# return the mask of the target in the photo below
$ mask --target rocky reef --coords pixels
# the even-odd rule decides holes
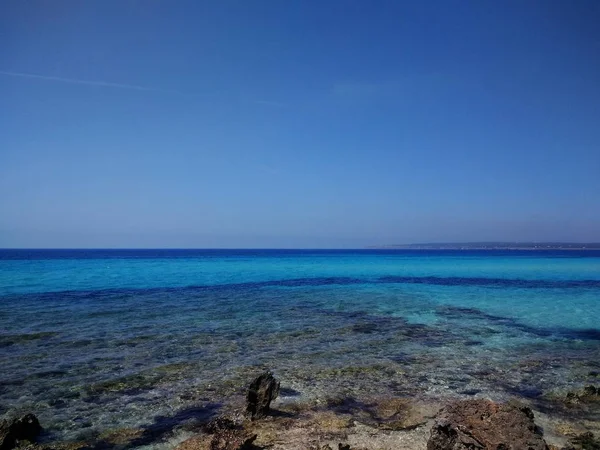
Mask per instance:
[[[427,445],[427,450],[511,449],[548,450],[548,446],[543,438],[543,432],[535,424],[533,411],[526,406],[516,403],[498,404],[488,400],[483,399],[461,401],[450,404],[442,410],[431,431],[431,435]]]
[[[600,446],[598,435],[598,422],[577,416],[573,419],[551,416],[544,412],[534,412],[529,405],[517,401],[497,402],[487,399],[449,399],[430,401],[408,397],[375,396],[368,398],[334,395],[320,401],[294,400],[294,389],[283,387],[270,370],[255,375],[247,387],[237,391],[245,397],[236,397],[228,407],[216,404],[178,412],[174,417],[164,419],[152,427],[119,429],[79,442],[54,442],[49,435],[45,435],[36,416],[30,414],[0,422],[0,450],[126,450],[139,447],[159,449],[194,450],[256,450],[261,449],[284,450],[368,450],[372,449],[409,450],[599,450]],[[564,405],[567,411],[587,411],[600,405],[598,387],[589,385],[579,390],[551,396],[544,400],[555,405]]]
[[[22,417],[8,421],[6,420],[0,422],[0,450],[10,450],[26,442],[33,442],[41,432],[42,428],[36,416],[32,414],[28,414]]]

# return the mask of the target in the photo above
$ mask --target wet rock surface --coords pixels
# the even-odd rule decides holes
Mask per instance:
[[[343,398],[335,397],[327,400],[327,407],[338,414],[348,414],[357,420],[369,426],[387,430],[410,430],[426,423],[427,419],[421,408],[417,408],[412,400],[407,398],[377,398],[367,402],[360,401],[351,397]]]
[[[42,444],[32,442],[41,429],[35,416],[30,415],[4,424],[0,450],[81,450],[127,450],[142,447],[152,450],[241,450],[245,449],[296,450],[326,450],[330,449],[377,450],[486,450],[548,449],[557,450],[599,450],[598,432],[600,425],[589,412],[597,403],[598,389],[592,385],[571,391],[561,390],[549,405],[565,405],[566,414],[539,410],[539,400],[526,400],[536,408],[537,423],[544,428],[546,440],[535,423],[532,409],[518,402],[496,403],[489,400],[458,400],[454,397],[438,398],[414,395],[389,396],[384,393],[364,396],[349,382],[344,394],[333,392],[319,398],[305,397],[302,384],[293,381],[283,388],[270,371],[265,371],[255,378],[257,368],[248,367],[230,387],[232,392],[227,402],[211,402],[207,396],[193,407],[176,409],[172,415],[156,417],[153,423],[127,428],[114,428],[103,433],[86,433],[77,442],[57,441],[47,442],[49,433]],[[371,380],[372,368],[359,366],[349,371],[333,368],[339,376],[348,376],[357,383],[366,379],[373,382],[373,391],[377,388],[376,376]],[[244,390],[244,379],[253,381]],[[12,438],[4,432],[12,426]],[[527,366],[536,367],[541,364],[528,362]],[[577,399],[574,403],[567,401],[567,397]]]
[[[564,450],[600,450],[600,437],[596,437],[593,433],[587,432],[577,436],[572,439],[569,446]]]
[[[431,435],[427,444],[427,450],[496,450],[500,449],[509,450],[548,450],[548,446],[544,440],[541,432],[535,425],[533,412],[527,407],[517,403],[498,404],[488,400],[466,400],[452,403],[442,410],[431,430]]]
[[[577,389],[565,391],[564,389],[550,391],[541,398],[536,400],[533,404],[537,410],[538,410],[567,421],[576,421],[580,426],[584,425],[585,431],[600,432],[600,388],[593,385],[588,385]]]
[[[41,432],[42,428],[36,416],[32,414],[28,414],[20,418],[9,421],[2,421],[0,424],[0,450],[10,450],[14,448],[23,441],[28,441],[33,442]]]
[[[280,383],[276,380],[271,372],[267,371],[253,380],[248,389],[246,411],[252,420],[264,417],[269,413],[271,403],[279,394]]]
[[[568,392],[566,395],[566,401],[569,402],[576,403],[583,402],[581,403],[596,402],[600,402],[600,385],[599,387],[592,385],[586,385],[582,390]]]

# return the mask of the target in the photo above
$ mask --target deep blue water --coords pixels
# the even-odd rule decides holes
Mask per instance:
[[[355,396],[368,395],[375,385],[380,394],[444,396],[448,395],[533,396],[585,383],[587,374],[600,366],[600,251],[423,251],[387,250],[341,251],[309,250],[0,250],[0,414],[14,409],[35,410],[54,435],[69,438],[92,437],[110,428],[143,425],[160,416],[203,402],[224,400],[236,394],[258,367],[271,367],[298,399],[320,398],[336,392]]]

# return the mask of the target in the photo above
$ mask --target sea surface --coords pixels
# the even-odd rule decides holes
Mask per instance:
[[[323,401],[332,396],[360,398],[372,395],[438,397],[540,398],[551,393],[584,386],[600,368],[600,251],[579,251],[239,250],[0,250],[0,414],[35,411],[52,439],[95,439],[114,429],[168,424],[202,411],[217,410],[230,399],[243,396],[243,388],[261,368],[270,368],[282,382],[281,401]]]

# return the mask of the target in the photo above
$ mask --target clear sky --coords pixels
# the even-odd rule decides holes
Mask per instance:
[[[0,3],[0,247],[357,247],[373,244],[448,241],[511,240],[600,241],[600,1],[552,1],[292,1],[165,1],[149,0],[37,1],[5,0]]]

